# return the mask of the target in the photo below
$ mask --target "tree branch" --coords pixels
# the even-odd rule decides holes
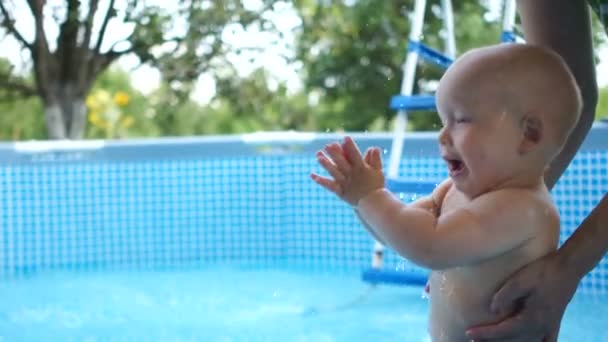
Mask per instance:
[[[32,45],[26,41],[22,34],[18,31],[14,25],[14,20],[10,16],[7,10],[2,1],[0,1],[0,11],[4,17],[4,21],[2,23],[9,33],[11,33],[21,44],[32,52]]]
[[[17,93],[24,98],[37,95],[36,89],[30,85],[26,84],[23,80],[15,79],[9,74],[0,73],[0,89],[2,89],[4,93]],[[11,99],[7,95],[6,100]]]
[[[50,54],[48,47],[48,43],[44,32],[43,21],[43,8],[45,4],[45,0],[27,0],[28,4],[33,15],[35,20],[35,35],[36,45],[39,44],[39,48],[44,49],[46,54]]]
[[[65,82],[77,79],[79,73],[75,70],[80,70],[82,65],[87,63],[86,62],[78,49],[78,35],[80,27],[79,16],[79,1],[68,1],[66,12],[66,19],[60,26],[60,32],[58,36],[56,53],[58,63],[60,63],[60,79]]]
[[[98,8],[99,0],[89,0],[89,12],[86,19],[84,24],[85,26],[85,32],[82,45],[83,49],[89,49],[89,45],[91,40],[93,23],[94,21],[94,16]]]
[[[90,76],[90,72],[91,68],[89,67],[95,56],[91,53],[90,46],[95,13],[97,12],[99,0],[90,0],[89,3],[88,13],[84,23],[84,35],[83,40],[79,48],[80,54],[80,63],[77,77],[79,87],[84,90]]]
[[[103,21],[102,25],[100,29],[99,34],[95,48],[93,54],[95,55],[99,54],[102,43],[106,32],[109,21],[113,14],[115,0],[110,0],[110,2],[104,18]]]
[[[35,38],[32,51],[32,57],[34,61],[35,71],[39,92],[43,100],[47,100],[50,94],[49,89],[49,73],[53,72],[50,67],[56,68],[55,67],[50,59],[51,55],[48,47],[48,43],[44,32],[43,21],[43,8],[46,0],[28,0],[27,2],[34,17],[35,21]]]

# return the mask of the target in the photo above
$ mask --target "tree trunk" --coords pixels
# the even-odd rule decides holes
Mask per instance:
[[[86,127],[86,118],[87,110],[86,105],[84,99],[78,98],[73,100],[70,104],[72,113],[71,120],[69,124],[68,138],[74,140],[83,139]]]
[[[86,127],[86,117],[87,111],[82,92],[78,92],[74,91],[75,87],[67,85],[52,88],[52,95],[44,101],[44,110],[46,118],[49,139],[68,139],[77,140],[83,138]]]
[[[66,139],[67,136],[60,106],[56,103],[49,103],[51,104],[44,103],[44,111],[46,119],[47,125],[48,135],[48,139]]]

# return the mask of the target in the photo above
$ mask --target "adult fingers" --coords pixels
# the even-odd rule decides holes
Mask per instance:
[[[492,301],[490,309],[495,313],[504,312],[514,307],[514,303],[519,299],[529,296],[531,292],[529,288],[521,286],[521,282],[517,274],[507,280],[495,294]]]
[[[516,315],[494,324],[477,326],[471,328],[466,331],[468,337],[474,340],[499,339],[504,339],[518,337],[522,336],[526,327],[525,319],[521,315]]]

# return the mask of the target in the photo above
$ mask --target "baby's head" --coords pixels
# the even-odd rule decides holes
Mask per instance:
[[[567,66],[559,56],[548,49],[526,44],[501,44],[472,50],[461,57],[448,69],[441,80],[436,94],[438,111],[444,125],[439,137],[443,157],[447,163],[455,185],[473,197],[496,187],[512,186],[523,186],[539,179],[550,162],[560,151],[578,120],[582,104],[580,93],[575,81]]]

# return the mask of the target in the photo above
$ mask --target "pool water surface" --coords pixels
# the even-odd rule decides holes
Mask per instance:
[[[325,274],[290,269],[263,270],[224,267],[220,268],[155,272],[89,272],[77,273],[61,272],[33,275],[0,283],[0,341],[114,341],[118,340],[177,341],[428,341],[426,330],[427,302],[420,287],[370,286],[352,274]],[[592,298],[579,295],[575,297],[566,314],[561,330],[560,341],[608,341],[608,307],[606,298]]]

